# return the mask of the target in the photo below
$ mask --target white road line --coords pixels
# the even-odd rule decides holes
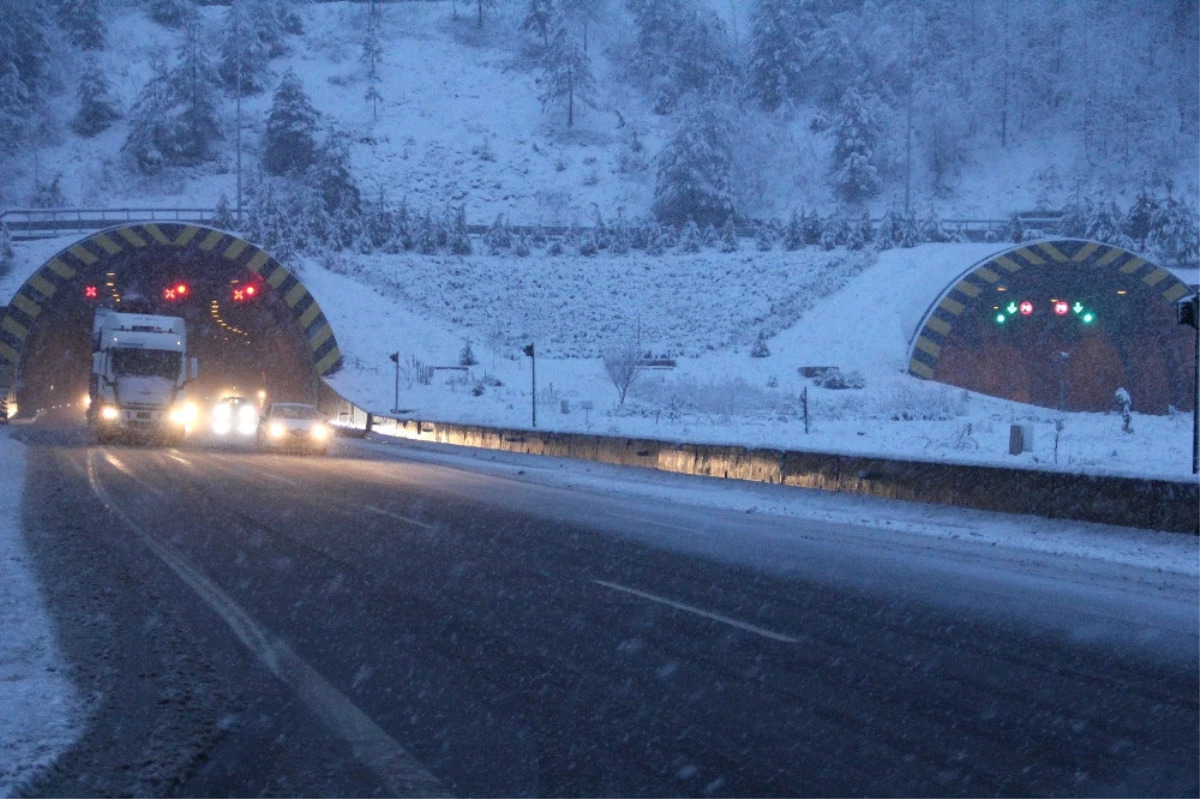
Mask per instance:
[[[160,497],[164,496],[164,491],[156,486],[151,485],[137,475],[134,471],[118,458],[110,452],[104,452],[104,458],[109,464],[139,484],[143,489],[156,496]]]
[[[709,535],[708,532],[696,528],[656,521],[642,517],[610,511],[605,512],[610,516],[644,524],[652,525],[705,536]]]
[[[192,466],[191,462],[186,459],[172,453],[167,452],[166,455],[167,457],[180,463],[188,466]]]
[[[669,599],[617,584],[601,580],[593,580],[592,582],[614,590],[623,592],[656,602],[706,618],[774,640],[786,643],[799,643],[798,639],[714,613]]]
[[[399,515],[383,509],[368,505],[363,507],[363,510],[397,520],[429,530],[434,530],[436,526],[407,517]]]
[[[256,470],[254,473],[277,481],[294,487],[299,485],[298,482],[266,471]]]
[[[450,796],[448,789],[430,772],[355,705],[291,650],[285,642],[262,627],[243,609],[173,546],[150,535],[119,508],[99,481],[92,458],[87,459],[87,474],[92,490],[105,506],[226,622],[243,644],[262,661],[265,666],[291,688],[317,717],[352,747],[356,757],[382,781],[389,795],[414,797]]]

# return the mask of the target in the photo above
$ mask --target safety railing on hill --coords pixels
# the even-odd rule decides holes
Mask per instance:
[[[212,224],[216,216],[215,210],[211,208],[49,208],[45,209],[13,209],[0,213],[0,220],[8,229],[14,240],[23,240],[77,234],[81,235],[124,223],[171,222],[184,222],[200,224]]]
[[[216,223],[217,214],[214,208],[75,208],[13,209],[0,212],[0,222],[6,226],[15,241],[71,235],[82,235],[124,223],[181,222],[212,225]],[[940,219],[940,226],[948,236],[969,241],[1002,241],[1010,234],[1011,219],[961,218]],[[509,225],[511,234],[541,234],[551,238],[561,238],[573,232],[580,235],[594,228],[589,226],[544,225]],[[1061,214],[1049,212],[1036,214],[1017,214],[1025,231],[1039,231],[1048,235],[1059,233]],[[764,222],[744,224],[736,226],[737,235],[742,238],[754,238]],[[489,225],[467,225],[468,235],[482,237],[489,229]],[[872,224],[878,226],[882,219],[872,219]]]

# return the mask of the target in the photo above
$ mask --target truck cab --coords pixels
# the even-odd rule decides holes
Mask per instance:
[[[178,317],[121,313],[108,309],[99,309],[94,319],[92,341],[93,346],[92,369],[89,385],[90,406],[88,412],[88,424],[102,442],[124,435],[178,444],[197,422],[196,406],[186,400],[186,385],[197,377],[198,366],[195,358],[188,358],[185,320]]]

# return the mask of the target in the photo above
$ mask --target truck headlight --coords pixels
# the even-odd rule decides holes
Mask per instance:
[[[107,405],[102,407],[100,413],[101,418],[108,421],[116,421],[119,417],[119,411],[115,406]]]
[[[268,427],[268,435],[273,438],[282,438],[285,434],[286,430],[284,425],[278,422],[272,422]]]
[[[312,430],[312,436],[315,440],[322,441],[328,437],[329,431],[327,427],[323,425],[315,425]]]
[[[171,409],[169,418],[173,423],[181,425],[190,425],[194,423],[198,415],[198,411],[197,406],[193,403],[189,402]]]

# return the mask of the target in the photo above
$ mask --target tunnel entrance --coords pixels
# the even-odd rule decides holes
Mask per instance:
[[[58,253],[29,278],[14,296],[0,322],[0,393],[14,396],[22,416],[46,408],[83,405],[90,373],[92,317],[99,306],[122,311],[178,316],[186,320],[190,353],[200,361],[200,378],[189,387],[189,396],[204,406],[232,394],[270,401],[317,402],[319,378],[334,373],[342,363],[333,332],[318,304],[299,280],[262,250],[225,231],[194,225],[157,224],[119,227],[104,231]]]
[[[1192,291],[1169,271],[1119,247],[1083,240],[1057,240],[1024,244],[993,256],[962,273],[931,306],[913,338],[909,369],[912,374],[1010,400],[1073,411],[1105,411],[1115,408],[1115,392],[1122,387],[1132,396],[1135,411],[1158,414],[1193,409],[1192,380],[1196,362],[1195,340],[1191,330],[1177,325],[1174,303]]]

